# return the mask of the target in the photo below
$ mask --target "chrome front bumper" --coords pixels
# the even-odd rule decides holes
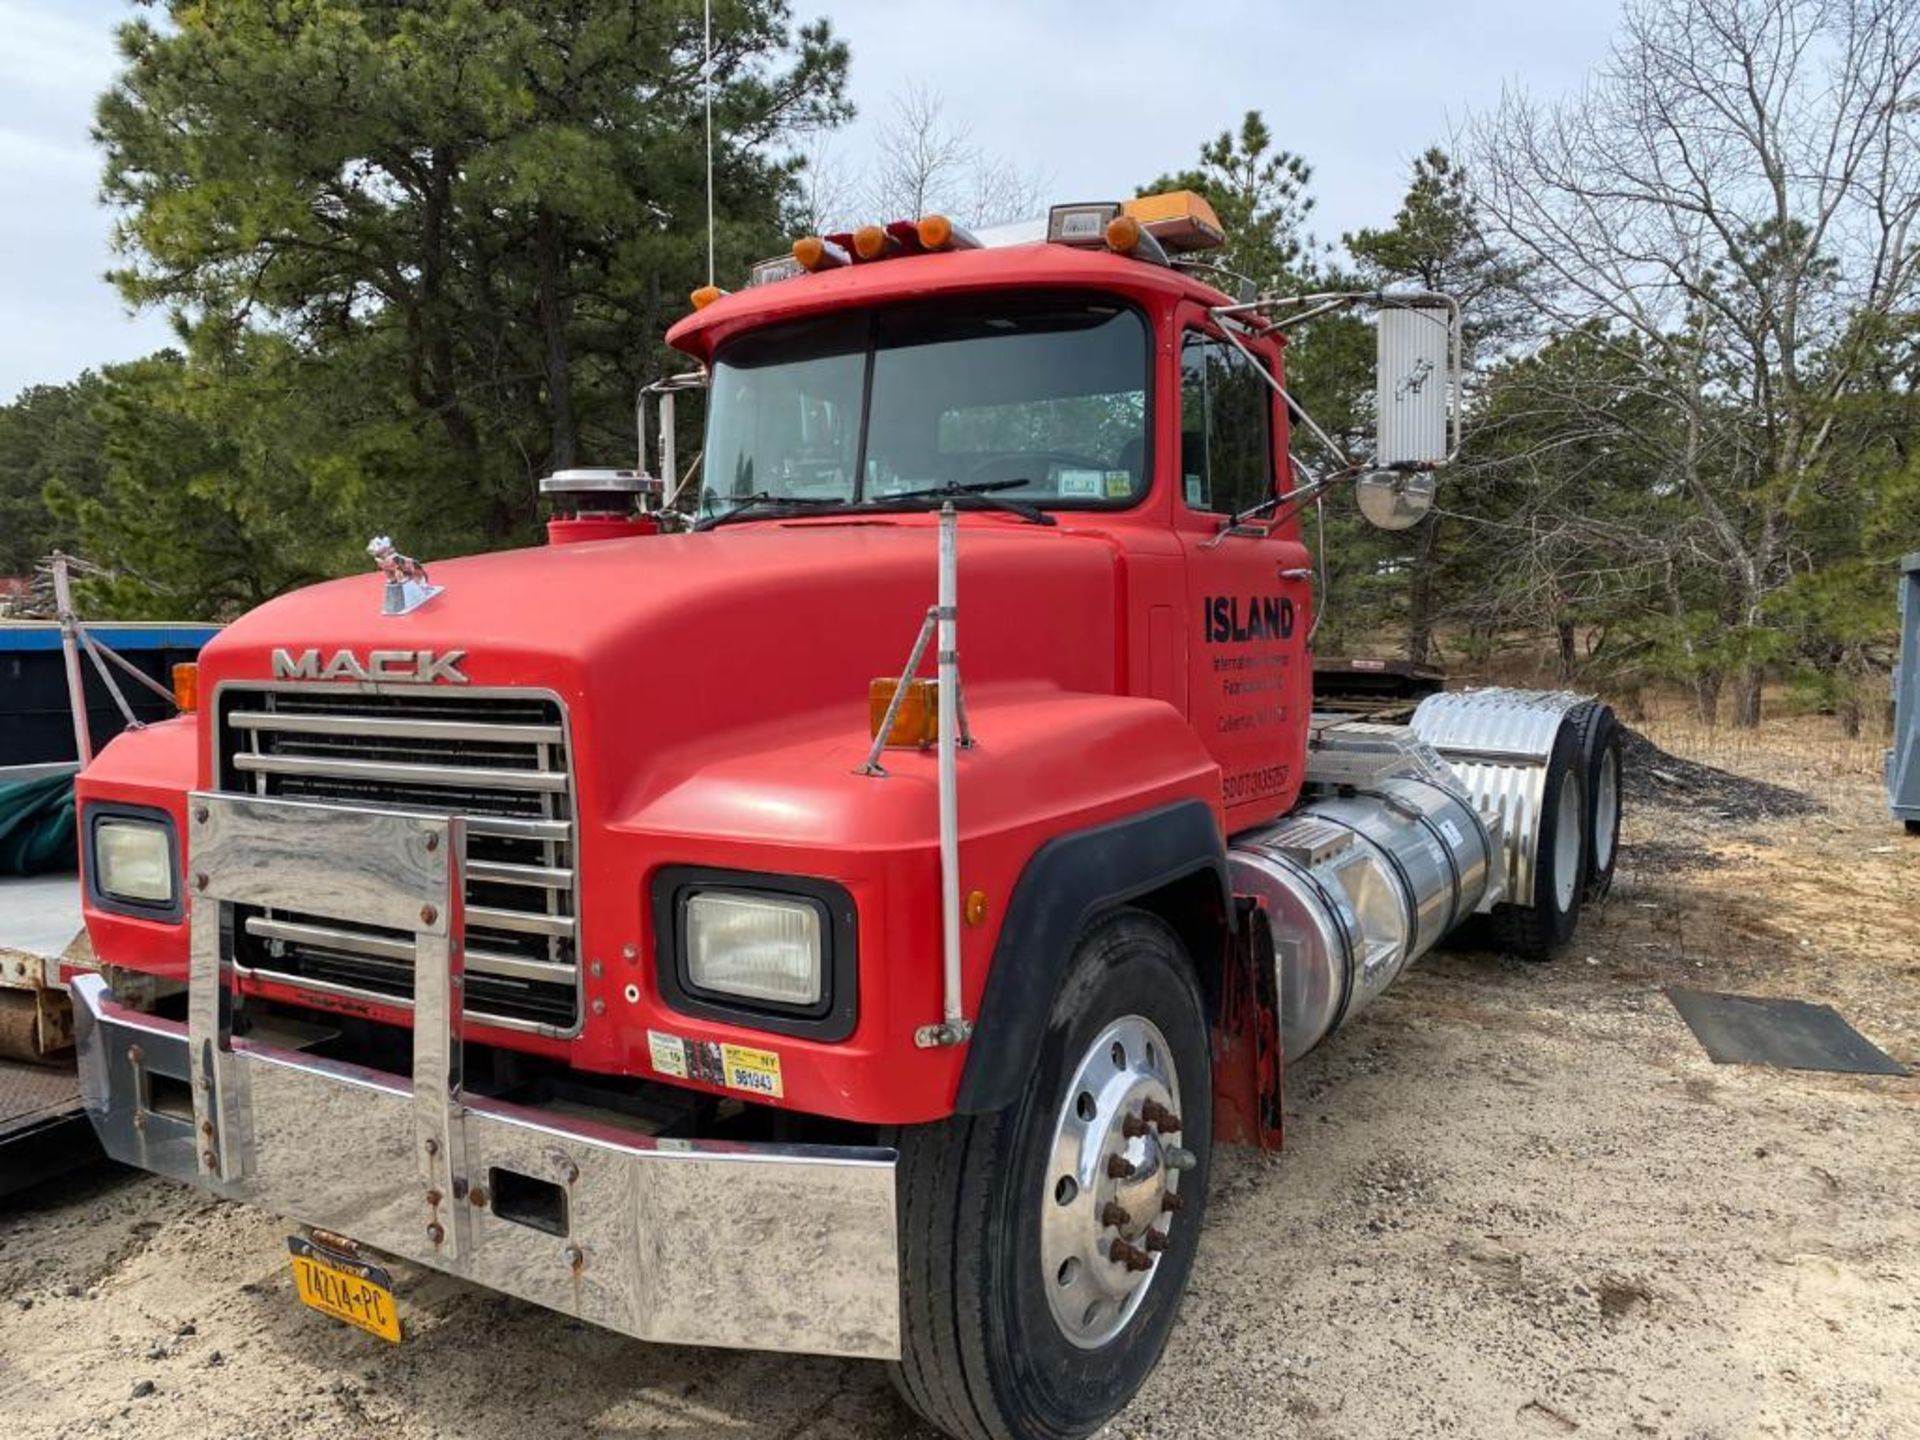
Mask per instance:
[[[72,989],[84,1101],[105,1149],[115,1158],[644,1340],[895,1359],[900,1323],[893,1150],[669,1140],[462,1093],[459,819],[355,810],[202,793],[189,797],[193,964],[186,1024],[124,1009],[98,976],[76,976]],[[414,1069],[407,1078],[233,1037],[229,904],[293,907],[415,932]],[[561,1187],[566,1199],[558,1234],[498,1215],[488,1183],[495,1170]]]

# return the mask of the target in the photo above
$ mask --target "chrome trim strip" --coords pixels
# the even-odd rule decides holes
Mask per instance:
[[[466,915],[469,927],[482,927],[532,935],[566,937],[573,933],[574,922],[571,916],[549,915],[468,905]]]
[[[273,756],[238,752],[230,758],[235,769],[259,773],[413,784],[508,789],[562,793],[569,789],[567,774],[555,772],[319,758],[308,756]]]
[[[564,744],[564,735],[561,726],[504,722],[496,723],[369,715],[331,715],[291,712],[235,711],[224,717],[226,722],[241,728],[316,735],[337,735],[530,744]]]
[[[567,868],[539,866],[493,861],[469,861],[465,871],[469,879],[527,887],[571,891],[574,884],[574,870]]]
[[[248,935],[309,945],[343,953],[413,965],[416,957],[412,943],[403,939],[322,925],[249,915],[243,924]],[[466,967],[469,971],[566,986],[574,980],[574,966],[478,949],[469,946],[466,951]],[[266,966],[253,967],[245,973],[269,976],[295,985],[306,983],[301,978]],[[368,990],[359,993],[380,996],[383,992]],[[487,1011],[475,1012],[484,1019]]]

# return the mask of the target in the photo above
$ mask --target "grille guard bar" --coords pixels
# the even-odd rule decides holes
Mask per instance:
[[[198,792],[188,797],[192,900],[189,1017],[185,1024],[124,1009],[97,975],[72,982],[83,1097],[104,1148],[116,1158],[644,1340],[895,1359],[900,1351],[894,1151],[880,1148],[764,1145],[666,1139],[465,1094],[462,1081],[462,823],[458,817],[373,811]],[[414,1063],[409,1078],[235,1038],[231,904],[286,906],[413,932],[415,939]],[[566,1193],[563,1234],[504,1219],[489,1206],[494,1168],[550,1183]],[[164,1102],[185,1085],[192,1107]]]

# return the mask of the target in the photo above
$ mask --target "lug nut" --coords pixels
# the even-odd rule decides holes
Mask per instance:
[[[1148,1270],[1153,1264],[1152,1257],[1144,1251],[1121,1239],[1117,1239],[1110,1243],[1108,1251],[1109,1258],[1115,1262],[1123,1264],[1129,1272],[1138,1272]]]
[[[1197,1165],[1197,1155],[1192,1151],[1179,1146],[1168,1146],[1163,1153],[1166,1164],[1175,1171],[1189,1171]]]
[[[1129,1114],[1123,1118],[1121,1126],[1122,1133],[1125,1138],[1133,1139],[1142,1137],[1148,1133],[1149,1127],[1148,1122],[1142,1117]]]
[[[1101,1224],[1122,1230],[1131,1223],[1132,1217],[1129,1211],[1118,1203],[1109,1201],[1103,1208],[1100,1215]]]
[[[1168,1213],[1174,1213],[1184,1209],[1186,1202],[1185,1197],[1175,1192],[1169,1192],[1163,1195],[1161,1202],[1162,1211]]]
[[[1143,1106],[1142,1111],[1143,1119],[1155,1125],[1161,1132],[1169,1134],[1178,1134],[1181,1128],[1180,1118],[1157,1101],[1149,1100]]]
[[[1106,1174],[1112,1179],[1124,1179],[1131,1178],[1136,1170],[1136,1166],[1122,1155],[1114,1155],[1109,1157],[1106,1166]]]
[[[1160,1231],[1149,1229],[1144,1236],[1144,1244],[1146,1251],[1156,1253],[1165,1251],[1169,1244],[1169,1238],[1167,1234]]]

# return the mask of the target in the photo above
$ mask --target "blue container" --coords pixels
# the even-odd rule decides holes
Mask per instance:
[[[1902,633],[1899,657],[1893,676],[1895,712],[1892,748],[1887,753],[1886,778],[1890,807],[1895,817],[1903,821],[1910,833],[1920,834],[1920,551],[1903,558],[1899,586]]]
[[[59,625],[52,622],[0,622],[0,768],[77,762]],[[172,664],[193,660],[219,627],[207,625],[123,622],[89,626],[88,633],[169,690]],[[84,651],[81,656],[90,733],[96,752],[125,727],[124,717]],[[145,723],[171,716],[172,706],[116,668],[115,678],[134,713]]]

